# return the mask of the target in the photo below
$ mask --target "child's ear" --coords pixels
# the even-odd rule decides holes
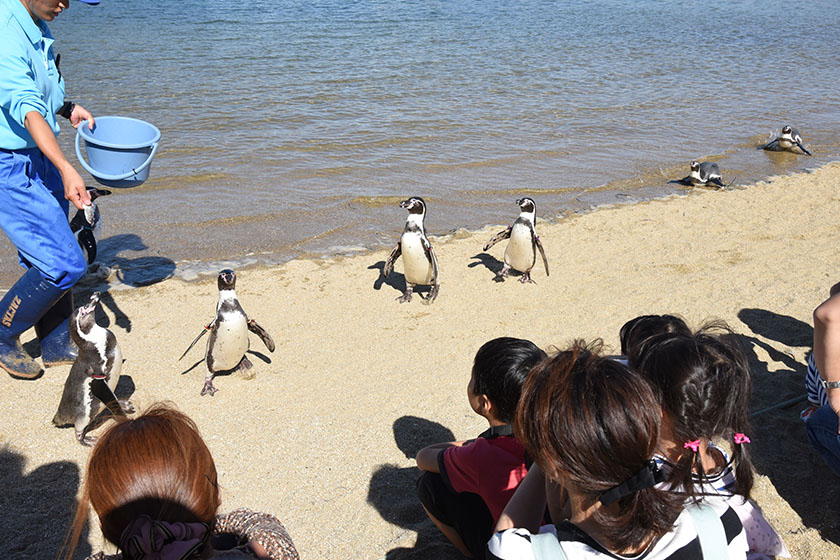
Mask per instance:
[[[481,415],[486,417],[490,415],[493,410],[493,405],[485,393],[479,396],[479,411]]]

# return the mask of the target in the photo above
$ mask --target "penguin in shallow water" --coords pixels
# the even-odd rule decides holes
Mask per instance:
[[[249,331],[258,335],[271,353],[275,350],[275,343],[269,334],[254,319],[249,319],[238,301],[235,291],[236,275],[233,270],[225,269],[219,273],[217,282],[219,293],[216,316],[189,346],[180,359],[182,359],[204,334],[211,332],[207,343],[205,357],[207,372],[201,395],[210,394],[212,397],[217,390],[212,383],[216,372],[251,369],[252,365],[245,354],[249,347]]]
[[[403,264],[406,283],[406,290],[403,296],[396,298],[400,303],[411,302],[414,285],[427,285],[431,287],[425,303],[431,304],[436,298],[439,292],[438,271],[438,263],[433,249],[426,235],[424,224],[426,212],[426,205],[423,199],[419,197],[412,197],[399,203],[401,208],[405,208],[409,212],[403,232],[399,240],[391,252],[383,269],[383,277],[387,277],[393,269],[394,264],[399,257],[403,256]]]
[[[97,241],[102,229],[99,209],[95,202],[98,197],[110,195],[111,191],[100,189],[93,187],[86,187],[91,199],[91,204],[85,206],[82,210],[77,210],[70,222],[70,226],[71,230],[75,235],[86,257],[87,264],[91,264],[95,259],[97,252]]]
[[[807,155],[812,155],[802,144],[802,139],[798,130],[786,125],[781,129],[781,135],[764,145],[763,149],[770,151],[788,151],[794,153],[800,153],[795,149],[797,148]]]
[[[520,215],[512,225],[497,234],[485,245],[483,250],[486,251],[499,242],[505,239],[509,239],[504,256],[504,267],[496,274],[494,281],[502,282],[512,268],[522,273],[521,283],[533,283],[530,273],[536,262],[536,254],[538,249],[542,258],[547,277],[549,274],[549,268],[546,256],[541,242],[535,231],[536,216],[535,203],[533,199],[526,197],[515,201],[520,208]]]
[[[711,162],[706,162],[700,163],[695,160],[690,163],[690,174],[681,181],[684,184],[692,186],[711,186],[721,188],[725,187],[717,163]]]
[[[78,348],[78,355],[69,372],[58,409],[52,421],[58,427],[74,425],[77,439],[82,445],[91,446],[95,440],[86,434],[95,427],[93,422],[100,410],[100,404],[105,404],[114,415],[122,415],[133,412],[133,406],[127,401],[119,401],[114,394],[119,378],[123,359],[120,348],[113,333],[109,330],[98,325],[95,320],[95,311],[99,301],[99,291],[91,295],[89,302],[75,310],[69,320],[69,330],[71,338]]]

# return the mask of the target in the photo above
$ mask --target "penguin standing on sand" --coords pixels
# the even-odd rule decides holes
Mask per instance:
[[[690,174],[680,182],[692,186],[710,186],[720,188],[725,187],[717,163],[711,162],[706,162],[700,163],[695,160],[690,163]]]
[[[96,244],[102,228],[99,209],[95,202],[96,198],[103,196],[110,195],[111,191],[100,189],[93,187],[86,187],[91,199],[91,204],[85,206],[83,210],[78,210],[70,222],[70,226],[71,230],[75,235],[86,257],[87,264],[91,264],[95,259],[97,252],[97,248]]]
[[[786,125],[781,129],[781,135],[771,141],[762,147],[764,150],[773,151],[788,151],[794,153],[798,153],[795,148],[799,148],[803,153],[810,156],[812,155],[802,144],[802,139],[798,130]]]
[[[400,303],[411,302],[414,285],[427,285],[431,287],[425,303],[431,304],[436,298],[439,292],[438,271],[438,263],[433,249],[426,235],[424,224],[426,212],[426,205],[423,199],[419,197],[412,197],[399,203],[401,208],[405,208],[409,212],[403,232],[399,240],[391,252],[383,269],[383,276],[387,278],[392,270],[397,259],[402,255],[406,285],[406,290],[403,296],[396,298]]]
[[[530,274],[536,262],[536,253],[538,249],[542,258],[547,277],[549,274],[549,268],[546,256],[541,242],[535,231],[536,216],[535,203],[533,199],[525,197],[516,201],[520,208],[520,215],[512,225],[497,234],[485,245],[483,250],[486,251],[503,239],[509,239],[504,256],[504,267],[496,274],[494,281],[502,282],[512,268],[522,273],[521,283],[533,283]]]
[[[91,446],[95,440],[86,434],[95,427],[93,422],[100,410],[100,403],[105,404],[114,415],[123,415],[134,411],[132,405],[127,401],[119,401],[113,392],[118,382],[123,359],[120,348],[113,333],[109,330],[98,325],[95,320],[95,311],[99,301],[99,291],[91,295],[89,302],[74,311],[69,320],[69,330],[72,340],[78,347],[78,355],[69,372],[58,409],[52,421],[58,427],[74,425],[77,439],[82,445]]]
[[[233,270],[225,269],[219,273],[217,282],[219,293],[216,316],[189,346],[180,359],[182,359],[204,334],[211,332],[207,343],[205,357],[207,372],[201,395],[210,394],[212,397],[217,390],[213,384],[213,378],[217,372],[240,370],[247,370],[253,367],[245,354],[249,347],[249,331],[258,335],[271,353],[275,350],[275,343],[269,334],[254,320],[249,320],[235,294],[236,275]]]

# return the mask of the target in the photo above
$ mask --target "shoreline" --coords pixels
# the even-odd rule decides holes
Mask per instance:
[[[837,270],[840,161],[812,171],[777,177],[747,187],[612,206],[552,222],[541,220],[536,225],[548,255],[551,277],[537,266],[534,285],[491,281],[505,249],[500,245],[485,253],[480,250],[497,226],[432,238],[441,268],[441,293],[434,305],[396,303],[403,285],[401,260],[388,280],[378,278],[388,249],[321,260],[294,259],[281,265],[238,269],[237,295],[245,311],[271,333],[278,348],[271,354],[252,336],[252,374],[218,376],[215,397],[199,397],[203,377],[202,350],[196,347],[180,362],[178,357],[213,315],[217,297],[214,277],[185,281],[175,278],[135,289],[104,291],[97,320],[114,332],[126,358],[120,389],[141,410],[158,400],[170,400],[196,421],[216,460],[224,512],[243,506],[276,514],[286,526],[303,558],[459,558],[426,517],[414,494],[414,452],[432,442],[472,437],[486,428],[469,407],[465,395],[473,354],[488,339],[502,335],[528,338],[546,350],[565,346],[572,338],[603,338],[608,350],[618,348],[618,328],[627,320],[642,313],[678,313],[694,328],[710,317],[727,321],[748,348],[754,380],[753,412],[801,396],[802,402],[763,412],[754,423],[750,450],[759,473],[753,495],[796,559],[840,557],[840,522],[833,513],[840,493],[832,473],[809,447],[798,413],[805,406],[804,361],[811,344],[811,312],[825,297]],[[31,383],[0,375],[0,397],[10,416],[0,429],[0,476],[9,490],[0,505],[12,514],[0,528],[12,556],[55,555],[67,531],[88,454],[68,431],[50,425],[69,367],[60,365]],[[77,557],[103,549],[95,521],[85,531]],[[32,331],[21,338],[31,348]],[[76,292],[80,304],[88,286]],[[43,527],[56,528],[45,537]]]
[[[120,290],[146,286],[172,278],[188,282],[200,281],[207,278],[213,278],[221,268],[232,268],[236,270],[250,270],[280,266],[295,260],[332,260],[350,257],[369,255],[384,248],[390,249],[392,241],[383,242],[386,232],[379,232],[380,239],[354,245],[326,247],[322,250],[303,250],[286,256],[283,251],[274,250],[250,252],[224,258],[172,261],[163,262],[157,270],[137,270],[145,266],[146,259],[141,266],[125,268],[130,279],[124,282],[115,277],[120,269],[96,261],[80,284],[85,286]],[[538,224],[554,224],[572,217],[589,214],[611,208],[629,206],[674,198],[689,197],[705,191],[720,191],[720,189],[663,184],[658,187],[647,185],[640,190],[655,194],[624,193],[618,188],[619,184],[629,184],[635,180],[624,180],[584,189],[577,196],[600,191],[611,192],[616,200],[612,201],[603,201],[576,209],[565,208],[550,216],[544,217],[537,212]],[[800,174],[807,174],[831,165],[835,162],[830,160],[815,166],[767,176],[753,183],[730,186],[722,190],[741,190],[753,188],[761,184]],[[485,224],[476,228],[456,227],[445,233],[429,233],[430,239],[447,239],[453,236],[473,235],[495,227],[506,227],[507,224]],[[395,221],[392,230],[394,244],[401,232],[401,222]],[[522,193],[539,198],[540,190],[522,189]],[[99,270],[103,265],[107,268],[113,268],[113,274],[108,270]],[[516,216],[516,211],[511,211],[511,224]],[[721,158],[711,157],[710,162]],[[399,200],[404,197],[391,197]]]

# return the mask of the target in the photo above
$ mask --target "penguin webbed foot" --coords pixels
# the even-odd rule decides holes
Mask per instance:
[[[412,300],[413,286],[408,285],[405,292],[402,296],[395,298],[400,303],[407,303]]]
[[[96,437],[92,436],[88,436],[86,431],[76,432],[76,437],[80,444],[86,447],[93,447],[97,439]]]
[[[431,287],[428,295],[423,302],[423,303],[427,305],[434,302],[439,292],[439,284],[435,284]]]
[[[132,403],[127,400],[117,400],[120,407],[125,414],[133,414],[136,410]]]
[[[493,280],[496,282],[504,282],[509,273],[510,269],[509,265],[505,264],[503,268],[494,276]]]
[[[238,364],[236,369],[240,370],[244,372],[251,369],[253,366],[252,362],[246,357],[248,356],[243,356],[239,364]]]
[[[536,284],[536,283],[530,276],[530,271],[528,271],[523,273],[521,278],[520,278],[519,282],[525,284],[529,283],[532,284]]]
[[[219,390],[214,387],[212,378],[206,379],[203,388],[201,392],[201,396],[204,396],[208,394],[212,397]]]

